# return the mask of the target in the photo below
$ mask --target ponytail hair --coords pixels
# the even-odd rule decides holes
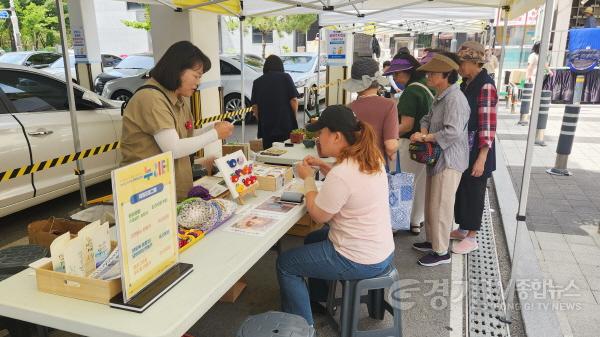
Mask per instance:
[[[368,124],[359,120],[357,123],[360,131],[350,132],[341,132],[350,145],[341,152],[337,159],[337,165],[347,159],[353,159],[358,163],[360,172],[368,174],[375,174],[380,172],[381,168],[384,163],[384,159],[378,146],[377,146],[375,133],[372,127]]]

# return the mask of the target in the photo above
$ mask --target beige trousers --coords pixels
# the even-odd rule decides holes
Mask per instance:
[[[455,194],[459,185],[462,174],[458,171],[451,169],[446,169],[435,176],[427,176],[426,180],[425,203],[425,222],[426,240],[431,243],[434,251],[439,254],[445,254],[448,250],[454,215]]]

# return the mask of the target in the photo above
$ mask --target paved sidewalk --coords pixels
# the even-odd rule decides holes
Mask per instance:
[[[545,276],[544,282],[529,281],[527,287],[541,287],[539,293],[552,299],[553,305],[552,309],[557,313],[564,336],[595,337],[600,336],[600,234],[598,230],[600,223],[600,106],[582,106],[572,153],[569,158],[568,167],[574,174],[570,177],[558,177],[547,174],[545,170],[554,166],[556,148],[564,109],[562,105],[552,105],[545,137],[547,147],[535,146],[526,221],[540,266]],[[518,126],[519,115],[500,109],[498,117],[498,137],[501,143],[504,156],[517,196],[520,192],[528,126]]]

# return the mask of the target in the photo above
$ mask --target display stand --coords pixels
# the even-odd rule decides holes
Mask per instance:
[[[144,311],[183,279],[193,271],[193,265],[185,263],[178,263],[167,271],[132,298],[128,302],[124,302],[122,293],[118,294],[110,300],[110,306],[114,308],[140,313]]]
[[[259,184],[258,182],[254,183],[254,184],[243,191],[242,192],[238,192],[239,196],[235,199],[240,205],[245,205],[246,203],[245,204],[244,198],[249,195],[256,197],[256,191]]]

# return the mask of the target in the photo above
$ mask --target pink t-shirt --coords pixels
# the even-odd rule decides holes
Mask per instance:
[[[394,100],[379,96],[358,97],[359,98],[350,104],[350,107],[356,115],[359,120],[371,125],[375,132],[378,146],[384,156],[385,152],[384,142],[388,140],[399,139],[399,123],[397,106]]]
[[[354,262],[368,265],[383,262],[394,250],[394,245],[388,200],[388,185],[387,176],[383,167],[379,173],[370,175],[360,172],[358,164],[352,160],[347,160],[331,168],[322,187],[315,200],[316,205],[324,211],[335,215],[329,222],[330,227],[329,236],[337,252]]]

